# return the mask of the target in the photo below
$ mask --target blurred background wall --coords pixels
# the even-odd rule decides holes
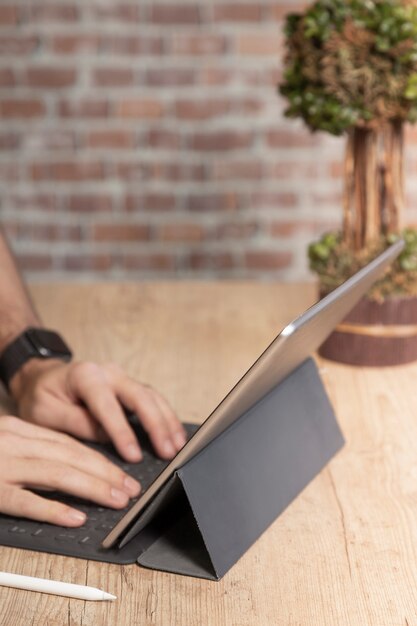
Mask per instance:
[[[343,139],[310,134],[301,123],[283,118],[284,103],[276,93],[282,65],[283,17],[306,3],[264,0],[260,2],[207,1],[91,0],[1,0],[0,9],[0,219],[29,279],[244,278],[288,280],[309,278],[305,246],[322,232],[339,226],[341,213]],[[409,216],[416,210],[417,133],[409,130],[407,159]]]

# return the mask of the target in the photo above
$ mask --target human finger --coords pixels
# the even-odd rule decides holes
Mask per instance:
[[[87,441],[93,441],[104,442],[109,440],[99,422],[96,421],[89,410],[81,405],[71,404],[57,398],[50,398],[48,404],[48,413],[50,417],[48,425],[51,428],[59,428],[61,431]]]
[[[50,441],[56,441],[62,439],[62,434],[44,427],[27,422],[23,419],[13,416],[0,416],[0,432],[12,432],[30,438],[38,438]]]
[[[12,467],[8,477],[8,483],[13,485],[30,488],[52,488],[71,495],[95,502],[99,504],[117,509],[123,508],[128,505],[129,497],[126,493],[97,477],[73,467],[69,467],[66,463],[41,459],[31,463],[28,470],[28,459],[14,458]]]
[[[149,387],[148,389],[163,414],[174,444],[177,450],[180,450],[185,444],[187,440],[187,437],[185,429],[172,408],[165,398],[153,388]]]
[[[170,459],[176,454],[177,449],[171,436],[171,432],[163,411],[156,401],[149,388],[139,383],[128,377],[117,379],[115,386],[116,393],[123,405],[136,413],[140,421],[148,434],[157,453],[161,458]]]
[[[27,444],[28,440],[20,436],[15,436],[13,440],[13,450],[15,455],[24,459],[49,461],[63,463],[70,467],[95,477],[124,492],[131,497],[135,497],[140,493],[141,487],[139,483],[116,465],[108,460],[105,456],[72,439],[64,442],[58,441],[51,442],[46,447],[43,440],[31,439],[29,447]]]
[[[100,367],[93,363],[83,363],[73,369],[69,381],[72,390],[85,404],[94,417],[102,426],[123,458],[132,462],[137,462],[143,459],[139,444],[133,430],[130,426],[113,390],[110,385],[103,371]]]
[[[0,511],[5,514],[18,517],[28,518],[39,521],[69,527],[78,527],[85,523],[87,517],[85,513],[56,501],[47,499],[26,490],[12,486],[0,486]]]

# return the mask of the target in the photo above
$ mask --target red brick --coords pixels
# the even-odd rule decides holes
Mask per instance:
[[[335,162],[331,162],[328,167],[328,171],[331,177],[337,179],[341,179],[344,175],[344,163],[341,161],[337,161]]]
[[[272,237],[288,237],[293,236],[305,229],[305,223],[295,222],[275,222],[270,225],[269,231]]]
[[[338,206],[342,208],[343,196],[342,190],[340,187],[340,191],[333,192],[333,191],[325,192],[327,191],[319,192],[314,192],[309,196],[313,204],[319,209],[325,206],[333,208]]]
[[[235,102],[233,108],[236,113],[240,113],[245,115],[250,114],[254,114],[258,115],[265,107],[265,101],[261,98],[243,98]]]
[[[77,75],[75,69],[62,67],[42,66],[44,67],[34,67],[29,69],[26,74],[26,79],[28,84],[33,87],[52,88],[61,88],[70,86],[75,84]]]
[[[151,164],[139,161],[130,161],[126,162],[115,164],[115,172],[118,177],[124,180],[138,182],[138,181],[151,179],[157,177],[158,168],[158,164]]]
[[[310,223],[310,228],[308,224],[306,226],[307,230],[312,233],[312,239],[315,240],[325,232],[340,231],[342,226],[342,216],[340,213],[340,218],[319,220],[316,220]]]
[[[133,72],[131,68],[126,67],[124,68],[107,67],[105,68],[100,68],[93,71],[92,80],[93,78],[93,84],[97,86],[127,86],[133,84]]]
[[[277,148],[306,148],[317,147],[321,141],[321,137],[319,133],[314,134],[307,130],[303,131],[297,130],[277,130],[268,131],[266,137],[267,143],[270,147]]]
[[[45,129],[41,131],[29,131],[24,134],[24,139],[23,144],[26,151],[30,151],[38,152],[42,150],[50,150],[54,151],[65,150],[72,150],[76,144],[76,139],[75,135],[72,131],[68,131],[51,129]]]
[[[188,180],[197,181],[207,180],[207,174],[205,166],[201,164],[174,163],[170,164],[165,163],[159,165],[158,172],[158,178],[174,181],[186,181]]]
[[[21,168],[19,162],[6,162],[0,161],[0,181],[4,181],[8,186],[10,182],[14,182],[20,180],[21,176]],[[16,158],[15,154],[13,158]]]
[[[262,178],[264,173],[264,164],[256,160],[251,161],[220,161],[214,162],[212,172],[213,178],[217,180],[232,180],[236,179],[253,180],[258,180]]]
[[[52,51],[61,54],[69,54],[94,53],[98,51],[100,40],[98,35],[89,35],[73,34],[67,35],[61,34],[53,37],[49,44]]]
[[[177,132],[169,131],[162,128],[156,128],[150,130],[145,136],[144,147],[149,146],[153,148],[157,148],[178,149],[181,145],[181,135]]]
[[[111,197],[106,194],[87,194],[73,193],[68,199],[68,207],[70,211],[84,213],[108,212],[112,210],[113,205]]]
[[[252,195],[252,206],[257,209],[274,207],[278,209],[293,208],[297,206],[298,202],[298,196],[293,192],[290,191],[286,192],[260,192]]]
[[[128,194],[125,200],[125,209],[132,212],[139,211],[160,211],[173,210],[175,207],[175,197],[171,194],[146,194],[138,195]]]
[[[202,34],[198,35],[178,35],[174,36],[171,47],[173,53],[183,55],[200,55],[223,54],[226,52],[227,46],[227,40],[224,36],[216,35],[209,35]]]
[[[230,21],[234,23],[239,22],[259,22],[262,18],[262,4],[249,4],[237,3],[235,4],[226,4],[214,7],[214,19],[217,21],[226,22]]]
[[[334,221],[321,221],[301,220],[303,221],[291,222],[274,222],[269,225],[268,231],[271,236],[276,238],[295,237],[300,234],[308,233],[312,238],[327,231],[336,230],[339,228],[339,224]]]
[[[236,43],[236,49],[238,53],[242,55],[261,56],[270,56],[274,57],[278,60],[280,57],[282,46],[278,33],[276,34],[246,34],[238,37]]]
[[[198,24],[200,21],[200,9],[198,6],[189,4],[152,4],[149,8],[147,18],[152,22],[159,24],[164,24],[170,26],[174,24]]]
[[[163,51],[163,41],[161,37],[155,36],[138,36],[127,35],[123,36],[113,35],[101,35],[100,40],[100,47],[102,48],[103,52],[116,54],[137,55],[160,55]]]
[[[3,197],[5,202],[10,208],[17,210],[20,214],[27,211],[29,212],[34,209],[49,212],[55,212],[58,207],[58,200],[56,194],[51,193],[32,192],[13,192],[9,195]]]
[[[271,176],[279,180],[298,180],[308,178],[318,178],[321,174],[321,164],[298,161],[291,161],[287,158],[285,161],[271,164],[269,172],[270,171]]]
[[[17,133],[13,132],[2,132],[0,135],[0,150],[13,150],[17,149],[20,145],[20,137]]]
[[[247,68],[243,68],[239,74],[243,83],[250,86],[265,87],[275,87],[282,82],[282,70],[278,67],[270,69],[270,68],[257,67],[256,69]]]
[[[14,5],[10,4],[11,5],[6,5],[0,6],[0,25],[3,26],[12,25],[16,25],[18,21],[18,7]]]
[[[195,150],[208,151],[221,151],[248,148],[253,144],[253,133],[244,131],[225,130],[223,131],[217,131],[209,133],[197,133],[190,138],[188,142],[189,147]]]
[[[281,2],[271,6],[269,10],[272,18],[274,19],[281,20],[285,18],[289,13],[297,13],[303,11],[309,3],[307,2],[299,2],[293,0],[292,2],[288,2],[284,3]]]
[[[233,268],[236,264],[233,255],[228,252],[193,252],[186,257],[186,265],[193,269],[200,270],[220,270]]]
[[[79,100],[61,100],[58,104],[58,113],[61,117],[82,118],[98,118],[107,117],[109,114],[109,104],[107,100],[101,99],[83,99]]]
[[[24,99],[10,98],[8,99],[4,99],[0,101],[0,116],[6,118],[29,118],[40,117],[45,114],[45,105],[42,100],[35,98],[26,98]]]
[[[39,46],[39,37],[32,35],[0,35],[0,54],[7,55],[28,55],[34,52]]]
[[[76,225],[56,224],[32,223],[24,224],[15,222],[14,227],[15,236],[21,239],[27,239],[32,240],[53,242],[54,241],[80,241],[82,237],[82,231],[81,226]]]
[[[143,254],[127,255],[122,258],[122,266],[128,270],[171,270],[175,269],[175,258],[173,255],[161,253],[149,253],[147,254]]]
[[[61,264],[64,269],[71,271],[89,270],[100,271],[105,271],[110,269],[112,265],[112,259],[111,255],[105,254],[96,254],[92,255],[80,254],[75,255],[66,255],[60,259]]]
[[[209,86],[223,86],[231,83],[237,73],[233,70],[216,67],[204,67],[199,70],[199,74],[198,83]]]
[[[171,68],[167,69],[163,68],[154,68],[147,71],[146,76],[146,83],[152,86],[162,87],[185,86],[194,84],[196,78],[194,69],[184,68]]]
[[[205,230],[202,225],[187,223],[176,223],[174,224],[165,224],[158,228],[156,235],[156,238],[164,241],[177,242],[192,242],[204,240]]]
[[[245,266],[250,269],[263,270],[282,269],[288,267],[292,260],[292,255],[290,252],[268,251],[250,251],[245,253],[244,258]]]
[[[43,271],[52,269],[53,264],[53,260],[51,255],[47,254],[26,254],[18,253],[17,257],[19,268],[23,271]]]
[[[140,18],[141,12],[140,6],[132,3],[114,2],[109,2],[108,4],[100,3],[93,4],[92,9],[93,18],[100,21],[109,20],[112,24],[116,22],[138,22]]]
[[[15,85],[16,83],[14,72],[9,68],[0,68],[0,87],[10,87]]]
[[[33,180],[77,181],[90,180],[98,180],[104,178],[104,169],[102,163],[92,162],[71,162],[65,162],[37,163],[32,165],[30,169],[31,176]]]
[[[155,99],[149,99],[142,98],[138,99],[127,99],[122,101],[115,105],[115,115],[120,117],[129,118],[149,119],[162,117],[163,113],[163,104],[159,101]]]
[[[73,22],[77,21],[79,16],[77,7],[75,4],[59,2],[50,3],[42,2],[37,2],[25,7],[26,11],[28,11],[29,22],[35,21],[52,22]]]
[[[5,235],[7,239],[9,241],[13,240],[17,238],[17,224],[13,222],[3,222],[2,225],[2,231]]]
[[[87,145],[93,148],[106,148],[121,149],[134,147],[135,143],[135,137],[133,131],[111,129],[110,130],[94,131],[90,132],[87,137]]]
[[[223,115],[229,112],[231,106],[229,100],[209,100],[205,99],[200,101],[192,100],[181,100],[175,103],[174,109],[176,117],[181,119],[202,120]]]
[[[237,207],[237,196],[233,191],[228,193],[194,194],[188,194],[186,204],[188,210],[195,211],[234,211]]]
[[[97,241],[143,241],[149,239],[150,231],[149,226],[145,225],[112,223],[106,223],[104,224],[96,224],[93,228],[93,239]]]
[[[246,239],[256,234],[259,230],[259,226],[257,223],[252,221],[253,222],[232,222],[228,223],[220,224],[215,228],[215,233],[216,239]]]

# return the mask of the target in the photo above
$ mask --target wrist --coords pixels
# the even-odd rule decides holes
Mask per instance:
[[[9,393],[17,403],[24,392],[24,390],[33,385],[38,377],[48,370],[63,364],[63,361],[59,359],[43,359],[34,357],[30,359],[22,365],[9,381]]]
[[[12,379],[19,381],[14,384],[14,389],[20,386],[20,380],[27,378],[28,373],[38,372],[44,366],[39,364],[60,360],[63,361],[68,361],[72,358],[72,353],[60,335],[54,331],[36,328],[28,328],[12,341],[3,351],[0,355],[0,378],[8,390],[11,384]]]

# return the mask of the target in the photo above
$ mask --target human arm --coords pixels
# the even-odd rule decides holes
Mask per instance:
[[[122,405],[136,413],[148,433],[157,453],[164,458],[172,458],[185,442],[185,431],[167,402],[157,391],[132,379],[115,364],[100,365],[92,362],[77,362],[65,363],[54,359],[42,360],[32,358],[10,380],[10,391],[18,406],[19,415],[29,421],[90,440],[100,440],[108,436],[123,457],[131,462],[140,460],[141,454],[137,440],[125,416]],[[0,352],[29,326],[40,327],[41,323],[22,281],[12,255],[4,238],[0,232]]]

